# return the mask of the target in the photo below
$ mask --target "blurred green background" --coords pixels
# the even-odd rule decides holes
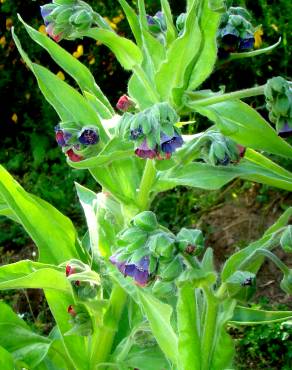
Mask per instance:
[[[19,12],[26,22],[44,33],[44,28],[39,10],[44,1],[0,0],[0,100],[1,134],[0,161],[26,189],[51,203],[72,219],[81,234],[84,230],[84,219],[74,189],[74,180],[96,191],[98,187],[87,172],[74,170],[68,167],[64,158],[55,141],[53,128],[58,122],[58,117],[42,96],[33,75],[24,64],[17,51],[11,37],[11,27],[15,27],[16,31],[33,60],[48,67],[61,78],[72,82],[55,63],[51,61],[46,52],[28,38],[17,19]],[[154,202],[154,208],[161,222],[175,231],[182,226],[198,225],[208,236],[207,243],[215,248],[215,253],[219,264],[235,249],[244,247],[249,241],[259,237],[264,230],[291,202],[287,192],[268,187],[237,180],[220,191],[207,192],[181,188],[166,193]],[[230,91],[265,83],[268,78],[279,75],[288,78],[291,74],[292,25],[291,18],[291,0],[248,0],[244,1],[234,1],[233,5],[246,6],[253,16],[255,26],[262,25],[263,33],[263,47],[274,43],[282,36],[282,44],[270,54],[225,64],[218,68],[202,87],[217,90],[223,85]],[[291,326],[283,328],[278,325],[267,327],[264,332],[248,329],[243,333],[235,330],[234,334],[237,339],[241,363],[246,363],[246,368],[259,369],[263,368],[288,370],[292,369]],[[105,47],[88,39],[71,42],[62,40],[60,44],[82,62],[89,67],[99,85],[114,106],[121,94],[126,93],[126,84],[130,74],[121,69],[112,53]],[[19,226],[0,217],[0,263],[8,263],[23,258],[36,258],[36,252],[32,243]],[[4,295],[5,299],[11,302],[19,312],[24,312],[39,330],[47,330],[43,327],[51,318],[43,300],[30,291],[21,293],[10,292]],[[108,19],[119,34],[132,37],[117,0],[87,1],[93,8]],[[267,118],[263,98],[252,98],[248,102]],[[148,14],[154,14],[159,8],[159,0],[146,0]],[[184,2],[172,0],[171,5],[175,16],[184,11]],[[204,119],[198,118],[194,127],[188,130],[200,131],[208,125]],[[265,289],[266,301],[257,300],[260,306],[273,303],[274,297]],[[291,168],[291,164],[281,160],[282,164]],[[270,272],[271,266],[267,265],[266,269]],[[130,1],[134,7],[137,1]],[[255,222],[258,227],[253,231]],[[282,300],[285,308],[285,296]]]

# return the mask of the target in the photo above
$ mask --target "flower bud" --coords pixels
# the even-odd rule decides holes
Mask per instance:
[[[138,227],[132,227],[128,229],[127,229],[120,234],[119,233],[117,242],[118,246],[122,246],[128,249],[127,250],[127,251],[132,252],[141,247],[143,247],[147,240],[147,234],[145,231]]]
[[[166,297],[172,296],[174,294],[175,290],[175,284],[174,286],[173,282],[166,282],[162,281],[159,279],[157,279],[153,285],[152,289],[152,293],[156,296],[161,298]]]
[[[288,225],[290,226],[287,226],[282,235],[280,240],[280,244],[283,249],[286,253],[292,253],[292,225]]]
[[[122,95],[119,99],[116,105],[117,109],[122,110],[120,111],[125,112],[127,111],[135,106],[134,102],[126,95]]]
[[[180,259],[177,255],[171,262],[167,263],[160,263],[159,265],[158,272],[157,274],[162,281],[173,281],[180,275],[183,270],[183,267]]]
[[[173,255],[175,239],[173,238],[168,234],[164,232],[159,232],[159,233],[152,235],[148,240],[148,241],[147,245],[152,254],[157,257],[162,257],[169,258]]]
[[[149,211],[145,211],[141,213],[134,217],[132,221],[134,225],[145,231],[150,232],[155,230],[158,228],[158,224],[156,216],[153,212]]]
[[[183,32],[185,25],[186,17],[186,13],[181,13],[178,17],[176,21],[176,27],[179,33],[180,36]]]
[[[178,245],[178,249],[183,253],[193,255],[198,255],[203,251],[204,247],[204,238],[202,233],[201,230],[195,229],[190,229],[182,228],[178,234],[177,234],[176,238]]]
[[[72,150],[74,149],[68,149],[70,150],[66,151],[66,154],[71,161],[74,162],[78,162],[84,159],[84,157],[77,154]]]

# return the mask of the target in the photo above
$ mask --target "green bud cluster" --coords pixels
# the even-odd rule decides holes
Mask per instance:
[[[202,147],[201,153],[201,157],[208,163],[214,166],[219,165],[223,165],[225,166],[231,163],[238,163],[240,159],[240,151],[238,145],[234,141],[218,132],[209,132],[208,136],[210,140]]]
[[[268,80],[267,84],[265,88],[266,106],[269,112],[269,117],[270,121],[274,123],[278,132],[282,131],[289,128],[292,130],[292,88],[290,84],[283,78],[279,76]]]
[[[80,0],[70,1],[66,1],[56,0],[51,3],[45,5],[41,7],[44,20],[46,25],[51,25],[53,35],[55,36],[59,35],[58,40],[63,39],[73,40],[79,37],[81,32],[89,29],[93,25],[95,12],[93,10],[86,2]]]
[[[146,257],[149,259],[148,275],[149,274],[148,286],[151,286],[153,294],[160,297],[167,296],[175,291],[175,281],[183,271],[185,267],[182,258],[183,254],[191,256],[195,256],[201,253],[204,247],[204,239],[201,230],[191,230],[183,228],[176,236],[166,229],[158,224],[155,214],[149,211],[145,211],[133,218],[131,222],[131,226],[120,233],[117,238],[117,246],[113,260],[121,272],[124,272],[125,276],[133,276],[127,274],[124,269],[125,265],[130,266],[136,265],[139,270],[139,261]]]
[[[92,334],[93,330],[92,320],[90,315],[85,305],[81,304],[77,304],[68,307],[68,313],[70,314],[71,318],[69,322],[72,326],[70,330],[65,333],[66,336],[71,335],[75,335],[88,336]]]

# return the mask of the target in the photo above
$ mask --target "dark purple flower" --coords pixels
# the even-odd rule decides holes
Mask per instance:
[[[285,137],[283,138],[288,137],[292,135],[292,128],[286,121],[282,128],[278,131],[279,136],[283,137]]]
[[[141,126],[140,126],[136,129],[134,129],[130,131],[130,137],[132,140],[136,140],[143,135],[143,131]]]
[[[158,152],[157,151],[157,147],[156,147],[152,149],[148,146],[146,139],[145,139],[139,147],[135,150],[135,154],[141,158],[146,159],[153,159],[157,156]]]
[[[110,262],[114,264],[123,275],[126,276],[133,278],[138,285],[140,286],[144,286],[148,283],[150,278],[149,269],[149,258],[148,256],[144,256],[141,260],[136,263],[131,263],[121,262],[117,261],[117,259],[115,255],[110,257]]]
[[[225,51],[231,52],[236,51],[239,39],[237,35],[229,33],[230,34],[225,34],[222,38],[222,44]]]
[[[241,51],[248,50],[252,49],[254,45],[255,39],[253,36],[254,35],[251,35],[244,38],[240,39],[239,46],[239,50]]]
[[[181,147],[183,144],[183,140],[181,136],[176,132],[174,132],[174,136],[172,137],[169,136],[163,133],[162,132],[160,140],[161,150],[165,153],[171,153],[175,152],[177,148]]]
[[[78,138],[79,142],[84,145],[92,145],[96,144],[99,140],[99,136],[95,129],[90,129],[86,128],[88,129],[83,129],[79,137]]]

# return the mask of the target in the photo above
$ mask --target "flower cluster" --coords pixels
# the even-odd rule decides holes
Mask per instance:
[[[176,149],[183,145],[183,140],[178,129],[174,125],[179,121],[179,117],[171,106],[167,103],[159,103],[143,111],[135,114],[125,114],[122,120],[127,121],[126,126],[127,135],[136,143],[135,154],[141,158],[147,159],[169,159]]]
[[[268,81],[265,90],[266,106],[269,111],[269,118],[271,122],[275,123],[277,130],[280,136],[286,137],[292,135],[292,84],[287,81],[281,77],[274,77]]]
[[[228,56],[230,52],[238,52],[251,50],[254,46],[255,40],[255,35],[256,29],[252,26],[251,21],[251,17],[249,13],[246,9],[239,7],[230,7],[226,13],[222,16],[217,38],[219,47],[218,54],[219,57],[223,58]]]
[[[174,280],[178,277],[183,270],[184,266],[182,259],[182,255],[187,255],[194,256],[200,254],[203,249],[204,240],[201,231],[197,230],[182,229],[176,236],[164,228],[160,227],[157,222],[156,215],[148,210],[137,215],[131,222],[131,226],[118,235],[116,252],[110,258],[110,262],[115,265],[120,272],[126,277],[132,278],[136,284],[142,287],[151,286],[152,292],[158,296],[164,296],[172,292],[175,288]]]
[[[41,6],[41,14],[44,20],[47,34],[57,42],[63,39],[74,39],[78,37],[80,32],[88,29],[92,26],[94,19],[94,12],[90,6],[84,2],[79,0],[74,0],[70,1],[55,1]]]
[[[147,15],[147,22],[149,31],[163,44],[165,44],[167,27],[165,17],[163,12],[162,11],[158,11],[154,16]]]
[[[88,126],[77,128],[76,125],[77,124],[65,122],[61,123],[55,127],[55,134],[56,140],[58,144],[63,150],[71,161],[78,162],[82,160],[92,152],[92,148],[96,146],[99,142],[99,136],[97,128],[93,126]]]

